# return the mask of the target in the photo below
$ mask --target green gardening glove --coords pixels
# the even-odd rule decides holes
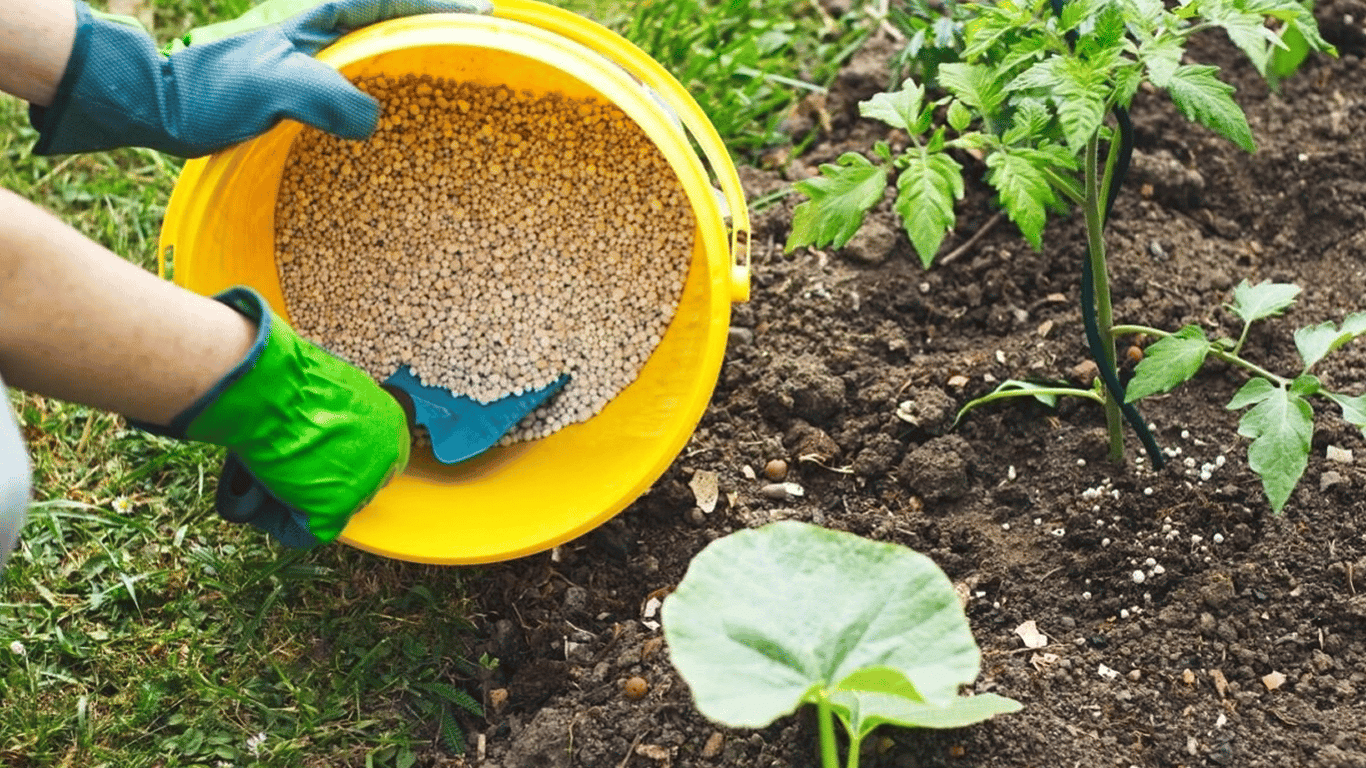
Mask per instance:
[[[135,425],[154,433],[226,446],[229,450],[218,498],[218,512],[234,522],[249,522],[290,547],[308,548],[333,540],[385,484],[406,467],[411,443],[405,412],[398,402],[363,372],[304,339],[270,310],[263,298],[252,289],[238,287],[214,297],[259,324],[256,340],[248,355],[213,388],[165,427]],[[260,497],[245,516],[225,502],[243,487],[250,486]]]

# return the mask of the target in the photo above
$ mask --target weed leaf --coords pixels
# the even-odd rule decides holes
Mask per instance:
[[[467,750],[468,746],[463,731],[451,713],[449,708],[441,706],[438,721],[440,734],[446,747],[452,754],[463,755]]]
[[[895,208],[902,218],[905,229],[924,267],[929,268],[947,233],[955,224],[954,203],[963,197],[964,191],[960,165],[944,152],[930,152],[923,149],[909,151],[906,157],[908,163],[897,179],[898,192]]]
[[[798,246],[813,245],[820,247],[833,243],[836,248],[843,248],[860,227],[868,209],[880,201],[887,182],[887,171],[885,167],[873,164],[860,154],[849,152],[841,156],[836,164],[820,165],[822,176],[798,182],[795,187],[810,198],[795,208],[791,232],[785,248],[789,251]]]
[[[1249,466],[1260,476],[1273,512],[1279,513],[1305,470],[1310,449],[1313,428],[1311,407],[1303,397],[1289,389],[1275,386],[1265,379],[1251,379],[1228,405],[1230,409],[1236,408],[1251,385],[1257,382],[1264,382],[1257,386],[1258,403],[1240,418],[1238,434],[1252,440],[1248,450]]]
[[[1301,290],[1299,286],[1287,283],[1272,283],[1269,279],[1253,286],[1245,278],[1234,290],[1234,302],[1227,308],[1246,323],[1251,323],[1257,320],[1279,315],[1294,302]]]
[[[1168,391],[1190,379],[1198,372],[1211,348],[1211,344],[1201,328],[1195,325],[1187,325],[1171,336],[1165,337],[1148,347],[1143,358],[1136,367],[1135,374],[1126,391],[1126,402],[1132,402],[1152,394]]]
[[[1366,436],[1366,395],[1356,396],[1348,396],[1330,392],[1325,395],[1341,407],[1343,419],[1350,424],[1361,429],[1363,436]]]
[[[909,549],[803,523],[785,521],[729,535],[710,544],[693,559],[682,582],[665,601],[662,612],[665,636],[675,665],[692,690],[699,711],[717,721],[736,727],[764,727],[803,704],[831,698],[841,682],[870,667],[894,670],[927,702],[936,706],[954,705],[959,687],[977,676],[981,656],[951,582],[931,559]],[[883,673],[881,688],[904,693],[907,686]],[[853,681],[867,687],[870,677],[853,677]]]
[[[900,91],[879,93],[868,100],[859,103],[859,110],[862,117],[877,119],[893,127],[917,133],[913,128],[919,117],[924,96],[924,88],[912,80],[907,78]]]
[[[430,693],[465,710],[476,717],[482,717],[484,713],[481,704],[469,694],[446,683],[438,682],[430,682],[423,685]]]
[[[1256,147],[1244,113],[1231,97],[1234,87],[1217,79],[1218,67],[1207,65],[1181,65],[1174,70],[1168,80],[1166,88],[1177,108],[1187,119],[1200,123],[1230,140],[1248,152],[1254,152]]]

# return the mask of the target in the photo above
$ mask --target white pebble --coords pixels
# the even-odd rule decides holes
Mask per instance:
[[[1145,487],[1143,490],[1143,494],[1146,496],[1152,496],[1154,491],[1152,487]]]
[[[1222,544],[1225,540],[1225,536],[1221,533],[1215,533],[1212,538],[1213,542],[1216,544]]]
[[[1142,570],[1135,570],[1132,574],[1132,580],[1136,583],[1142,583],[1145,581],[1146,577]]]

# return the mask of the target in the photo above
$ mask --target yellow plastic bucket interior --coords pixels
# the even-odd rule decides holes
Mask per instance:
[[[317,56],[349,76],[418,73],[530,91],[596,97],[614,103],[636,121],[666,157],[690,199],[697,225],[689,271],[676,316],[637,379],[595,417],[539,440],[498,448],[451,468],[419,457],[350,522],[340,540],[364,550],[403,560],[442,564],[468,564],[505,560],[548,549],[586,533],[629,505],[663,473],[691,436],[711,396],[725,350],[731,301],[747,299],[749,287],[748,219],[738,177],[718,136],[688,93],[654,61],[614,33],[574,14],[529,0],[503,0],[490,16],[444,14],[395,19],[350,34]],[[289,148],[302,126],[288,121],[256,139],[186,165],[174,190],[164,223],[159,251],[163,271],[181,285],[206,295],[243,283],[259,290],[276,311],[288,318],[274,259],[274,202]]]

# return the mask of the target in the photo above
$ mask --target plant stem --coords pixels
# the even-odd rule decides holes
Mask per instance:
[[[1255,375],[1263,377],[1283,387],[1288,386],[1291,380],[1269,371],[1239,356],[1236,351],[1226,351],[1212,344],[1209,353],[1215,357],[1228,363],[1241,368]],[[1172,337],[1173,333],[1158,329],[1140,325],[1116,325],[1111,328],[1113,335],[1133,335],[1140,334],[1163,338]]]
[[[837,745],[835,736],[832,710],[828,698],[822,694],[817,704],[819,733],[823,768],[839,768]],[[856,757],[858,745],[850,741],[851,759],[856,761]]]
[[[1090,138],[1085,151],[1085,211],[1089,257],[1091,261],[1097,323],[1101,342],[1103,359],[1096,362],[1111,372],[1117,372],[1116,357],[1112,329],[1113,313],[1106,266],[1106,255],[1103,231],[1105,196],[1099,164],[1099,134]],[[1107,388],[1104,405],[1110,442],[1109,460],[1122,463],[1124,455],[1123,421],[1119,404]]]
[[[1251,326],[1251,321],[1244,323],[1242,331],[1238,340],[1231,352],[1235,355],[1239,355],[1245,343]]]

